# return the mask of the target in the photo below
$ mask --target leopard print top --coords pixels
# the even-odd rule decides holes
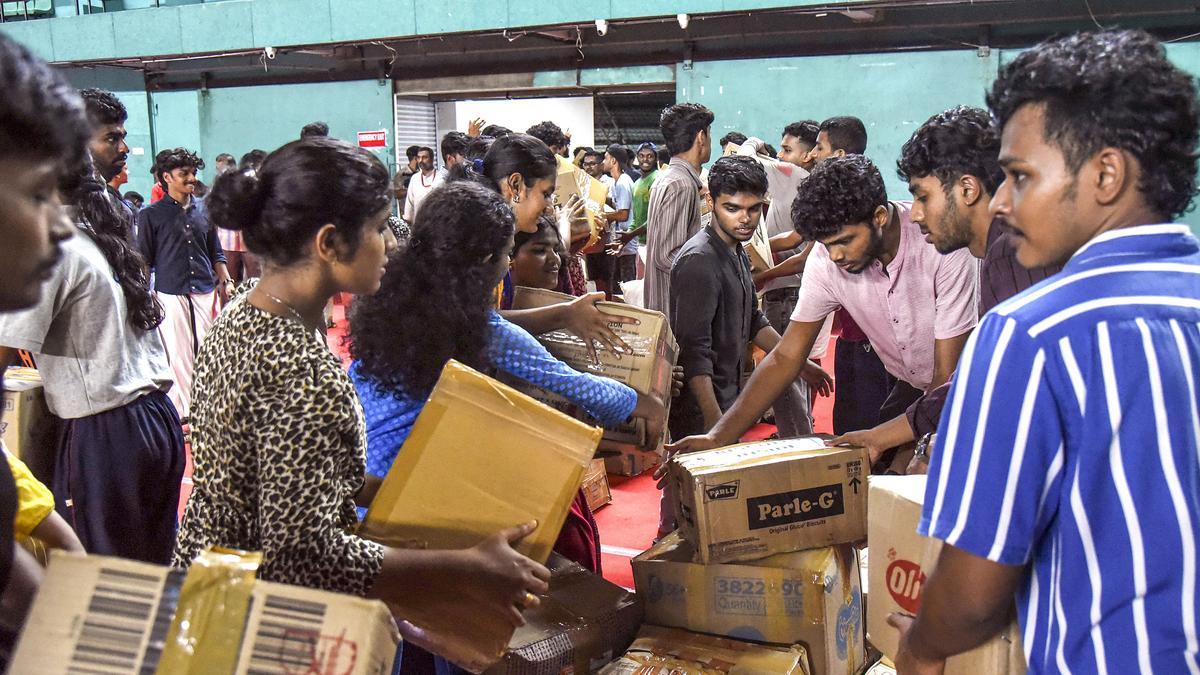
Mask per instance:
[[[184,568],[209,544],[264,552],[261,579],[365,596],[382,568],[384,547],[348,533],[356,521],[354,497],[364,481],[366,439],[362,410],[352,383],[323,340],[296,321],[265,312],[251,305],[245,294],[233,300],[215,322],[196,359],[193,392],[191,438],[194,462],[193,489],[178,535],[174,564]]]

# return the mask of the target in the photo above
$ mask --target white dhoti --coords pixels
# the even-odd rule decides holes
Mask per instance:
[[[156,291],[156,295],[164,310],[164,319],[158,328],[165,344],[173,375],[174,385],[168,393],[181,418],[187,418],[190,414],[191,389],[195,360],[200,346],[210,330],[214,320],[221,308],[219,297],[215,289],[209,292],[186,295],[172,295]]]

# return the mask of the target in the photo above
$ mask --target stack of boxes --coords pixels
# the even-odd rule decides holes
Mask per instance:
[[[866,538],[866,450],[854,447],[827,448],[820,438],[742,444],[678,457],[670,463],[668,480],[676,502],[680,529],[633,560],[635,585],[644,602],[647,631],[658,625],[758,644],[775,655],[752,650],[756,658],[780,658],[778,650],[803,645],[802,669],[778,671],[814,674],[855,675],[864,667],[863,603],[858,554],[852,543]],[[656,640],[639,640],[634,647],[675,644],[656,632]],[[661,646],[658,664],[670,663],[670,649]]]

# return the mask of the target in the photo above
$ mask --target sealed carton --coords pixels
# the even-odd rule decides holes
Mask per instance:
[[[863,613],[856,549],[846,545],[776,555],[741,563],[705,565],[694,562],[694,548],[675,532],[632,560],[635,587],[645,602],[647,623],[753,641],[786,644],[803,643],[812,661],[811,672],[832,675],[856,675],[864,664]]]
[[[36,368],[14,367],[6,370],[4,378],[3,409],[0,413],[0,436],[9,452],[22,459],[38,479],[48,485],[52,483],[57,443],[56,434],[56,420],[47,408],[42,380]]]
[[[115,558],[54,552],[13,657],[10,672],[47,674],[90,672],[121,673],[156,672],[164,653],[169,653],[168,632],[177,609],[186,573],[170,568]],[[363,675],[390,672],[399,640],[390,612],[378,601],[274,583],[253,581],[243,598],[248,600],[239,610],[239,621],[213,624],[214,635],[198,635],[201,643],[220,637],[218,643],[202,645],[208,654],[219,654],[221,662],[237,664],[222,671],[239,674],[300,672]],[[178,667],[157,672],[179,673]]]
[[[607,224],[602,214],[608,195],[608,188],[600,181],[592,177],[565,158],[559,156],[554,197],[557,205],[565,205],[573,196],[582,199],[585,203],[587,221],[591,235],[588,241],[580,251],[584,252],[599,252],[603,250],[602,244]]]
[[[623,656],[599,671],[600,675],[724,675],[818,675],[807,670],[807,656],[802,645],[783,647],[762,645],[695,633],[677,629],[645,625],[628,651]]]
[[[859,541],[866,536],[866,492],[864,480],[868,465],[866,449],[855,447],[826,447],[821,438],[803,438],[741,444],[674,457],[670,469],[681,533],[696,547],[698,561],[706,564],[756,559],[773,554]]]
[[[593,459],[581,487],[590,510],[594,512],[612,501],[612,496],[607,477],[604,459]]]
[[[758,273],[771,269],[774,265],[774,259],[771,250],[766,226],[764,222],[756,230],[752,238],[743,245],[750,260],[752,273]]]
[[[869,584],[872,591],[867,613],[868,640],[891,660],[896,657],[899,635],[885,620],[892,613],[915,615],[920,606],[922,586],[935,567],[942,543],[938,540],[918,535],[916,530],[920,519],[926,486],[926,476],[871,476],[869,489],[871,508],[869,531]],[[1000,635],[974,650],[948,659],[945,675],[1021,675],[1027,671],[1019,626],[1014,622]]]
[[[618,355],[604,348],[598,348],[599,363],[594,362],[584,342],[569,331],[561,330],[539,335],[539,339],[554,356],[577,370],[611,378],[624,383],[643,394],[655,394],[669,407],[674,366],[678,355],[678,347],[665,316],[661,313],[621,303],[603,302],[597,304],[603,312],[617,316],[636,318],[639,324],[613,323],[609,325],[635,353]],[[641,420],[632,420],[624,424],[606,429],[600,447],[607,452],[624,454],[648,446],[645,425]],[[524,309],[549,306],[573,300],[571,296],[546,290],[518,287],[514,293],[513,309]]]
[[[527,624],[516,630],[501,661],[485,671],[489,675],[559,675],[563,673],[591,673],[620,656],[633,640],[642,622],[642,602],[639,596],[611,583],[556,554],[548,562],[552,572],[549,591],[541,597],[541,606],[523,613]]]
[[[498,531],[536,519],[538,528],[514,547],[537,562],[546,562],[597,447],[601,430],[567,416],[453,360],[448,363],[372,503],[359,531],[363,536],[395,547],[457,549],[472,547]],[[499,659],[514,631],[510,623],[478,612],[468,605],[449,610],[405,617],[428,635],[441,654],[476,673]],[[471,641],[455,637],[470,634]]]

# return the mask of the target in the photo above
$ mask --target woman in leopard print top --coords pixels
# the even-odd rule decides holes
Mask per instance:
[[[334,293],[370,294],[379,288],[388,248],[395,245],[387,224],[388,173],[371,153],[331,138],[311,138],[287,144],[267,157],[258,173],[238,172],[221,175],[207,201],[211,218],[220,226],[243,231],[246,245],[265,262],[259,284],[224,310],[197,356],[193,418],[194,489],[177,540],[175,563],[184,567],[205,547],[213,545],[263,551],[260,578],[384,599],[398,616],[416,623],[467,607],[474,613],[521,624],[520,609],[538,604],[534,594],[546,591],[549,571],[510,547],[535,527],[529,523],[500,532],[471,549],[447,551],[393,549],[361,539],[347,530],[355,523],[355,503],[368,503],[379,482],[364,482],[365,434],[361,408],[352,383],[318,335],[324,305]]]

